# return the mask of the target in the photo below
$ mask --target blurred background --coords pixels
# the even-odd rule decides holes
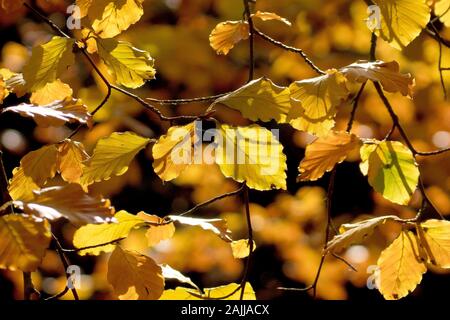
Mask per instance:
[[[248,74],[248,42],[242,41],[226,56],[218,56],[209,45],[208,34],[220,21],[241,19],[243,14],[242,0],[144,0],[144,18],[118,37],[149,53],[155,60],[157,77],[135,92],[141,96],[165,99],[186,98],[216,94],[234,90],[246,82]],[[268,123],[267,128],[278,128],[288,161],[288,191],[250,192],[252,219],[257,247],[250,266],[249,279],[259,299],[311,299],[311,293],[279,291],[277,287],[303,287],[313,282],[319,264],[326,223],[325,198],[329,175],[314,183],[297,183],[298,165],[303,156],[305,146],[315,138],[285,125]],[[274,12],[292,21],[292,28],[278,22],[256,22],[259,29],[276,39],[304,50],[321,69],[338,68],[361,59],[368,59],[371,32],[366,28],[367,6],[363,0],[277,0],[256,0],[255,10]],[[164,183],[153,173],[150,146],[136,157],[126,174],[92,186],[89,191],[110,198],[116,209],[136,213],[140,211],[161,216],[182,212],[201,202],[239,187],[232,180],[224,178],[216,166],[193,165],[172,183]],[[377,57],[386,61],[397,60],[404,73],[410,72],[417,78],[413,101],[396,93],[387,95],[417,150],[426,151],[450,146],[450,101],[444,99],[438,72],[439,45],[434,39],[422,34],[401,53],[379,39]],[[179,227],[173,238],[150,248],[137,230],[123,244],[149,255],[159,263],[166,263],[189,276],[202,287],[212,287],[240,281],[244,262],[233,258],[229,245],[202,229]],[[334,257],[327,258],[320,277],[317,294],[320,299],[382,300],[378,291],[367,289],[370,265],[375,265],[380,253],[399,233],[398,225],[386,223],[363,244],[351,247],[341,254],[358,269],[356,273]],[[394,214],[404,218],[414,217],[422,199],[417,192],[407,208],[391,204],[372,190],[358,168],[359,155],[354,154],[337,169],[333,214],[335,226],[370,216]],[[108,103],[95,117],[96,124],[91,131],[82,131],[76,136],[90,152],[98,139],[116,131],[133,131],[146,137],[158,137],[167,131],[168,125],[125,96],[114,93]],[[47,42],[54,35],[48,27],[24,8],[13,15],[0,11],[0,67],[21,73],[33,46]],[[0,143],[9,176],[24,154],[43,145],[59,141],[67,136],[71,128],[37,128],[33,121],[8,112],[0,117]],[[256,77],[267,76],[279,85],[316,76],[299,56],[274,47],[256,37]],[[450,214],[450,162],[448,154],[418,159],[428,195],[442,214]],[[368,84],[361,98],[353,131],[361,137],[382,139],[393,125],[372,85]],[[88,258],[69,253],[70,262],[83,267],[82,286],[79,292],[81,299],[115,299],[106,278],[108,254]],[[80,54],[76,62],[61,79],[73,88],[75,97],[80,98],[93,110],[107,91]],[[197,216],[226,218],[235,239],[247,238],[242,198],[232,197],[217,202],[198,212]],[[64,269],[56,253],[49,249],[40,270],[32,275],[37,289],[48,295],[61,291],[65,285]],[[425,275],[421,284],[407,299],[433,298],[450,285],[450,276],[437,269]],[[22,273],[0,270],[0,299],[22,299]],[[57,0],[30,1],[60,26],[65,26],[66,10],[71,1]],[[159,107],[167,115],[199,114],[207,108],[207,103]],[[225,123],[240,125],[250,124],[237,111],[219,107],[215,117]],[[68,249],[72,247],[71,241],[75,228],[69,224],[59,223],[53,227]],[[337,129],[344,129],[352,106],[344,105],[338,110]],[[442,36],[450,40],[450,29],[436,23]],[[12,95],[5,100],[4,107],[23,102]],[[443,67],[450,66],[450,51],[444,48]],[[450,72],[446,72],[445,84],[450,92]],[[105,75],[107,69],[97,60]],[[72,299],[70,292],[62,299]],[[395,133],[392,139],[401,139]]]

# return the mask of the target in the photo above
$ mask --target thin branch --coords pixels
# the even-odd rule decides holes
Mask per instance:
[[[445,39],[441,37],[441,35],[437,32],[433,32],[435,31],[428,29],[430,28],[425,28],[427,29],[424,29],[426,33],[437,41],[441,43],[443,45],[449,48],[450,48],[450,40]]]
[[[372,31],[371,39],[371,43],[369,57],[370,61],[375,61],[376,59],[376,54],[377,38],[376,34],[373,32]]]
[[[216,95],[192,98],[178,99],[171,100],[167,99],[145,98],[145,100],[162,105],[174,105],[187,104],[197,102],[206,102],[215,100],[224,96],[232,92],[228,92],[219,94]]]
[[[250,82],[254,77],[254,69],[255,65],[254,56],[254,38],[255,30],[251,13],[250,7],[249,0],[243,0],[244,6],[245,16],[249,26],[249,34],[250,32],[249,39],[249,77],[248,82]]]
[[[13,213],[14,211],[12,200],[8,191],[8,186],[9,184],[8,179],[4,165],[3,160],[3,153],[0,149],[0,177],[1,199],[1,203],[5,203],[1,206],[0,211],[0,213],[4,211],[9,207],[10,208],[10,212]]]
[[[440,76],[440,81],[444,96],[445,101],[447,98],[447,92],[444,80],[442,65],[442,52],[443,50],[442,45],[442,41],[438,41],[439,47],[438,67],[439,74]],[[428,24],[430,25],[436,34],[438,34],[438,30],[436,28],[433,24],[433,23]]]
[[[239,189],[220,195],[203,202],[186,211],[177,215],[181,216],[188,215],[200,209],[201,208],[224,198],[234,196],[240,194],[244,189],[244,185],[242,185]]]
[[[283,49],[300,55],[303,59],[308,65],[312,69],[317,73],[321,75],[327,74],[326,73],[326,72],[322,70],[314,64],[310,58],[306,55],[302,49],[296,48],[285,44],[272,38],[256,28],[254,28],[255,33],[261,37],[263,39],[274,45],[279,47]]]
[[[47,301],[50,300],[56,300],[60,298],[66,294],[69,290],[69,287],[67,286],[63,289],[64,290],[50,297],[43,299]]]
[[[56,250],[64,267],[64,268],[67,272],[68,269],[70,264],[69,261],[64,252],[64,250],[57,237],[52,233],[52,236],[56,245]],[[72,285],[70,289],[71,290],[75,300],[79,300],[79,298],[78,294],[76,290]],[[67,282],[71,281],[70,276],[69,277],[67,273],[65,273],[67,280]]]
[[[359,101],[363,91],[367,82],[364,82],[361,86],[358,92],[353,101],[351,114],[350,115],[349,122],[348,120],[346,131],[349,132],[351,131],[355,117],[358,106]]]
[[[36,15],[52,28],[55,32],[63,37],[68,38],[70,38],[70,36],[68,35],[61,29],[52,21],[48,18],[42,14],[36,9],[27,3],[25,2],[24,1],[23,5],[33,12]]]
[[[240,300],[243,300],[249,269],[251,258],[251,256],[253,252],[253,231],[250,212],[249,203],[248,187],[245,183],[243,184],[244,188],[243,197],[244,201],[245,209],[246,220],[248,232],[249,255],[248,255],[246,263],[243,277],[241,283],[241,287]]]
[[[349,262],[344,258],[334,253],[331,253],[332,256],[341,261],[345,264],[351,269],[353,270],[351,271],[357,272],[357,269]]]
[[[79,252],[85,250],[97,248],[112,244],[116,244],[121,241],[125,239],[127,237],[122,237],[117,239],[116,239],[103,243],[95,245],[88,246],[80,248],[72,249],[66,249],[61,247],[61,250],[64,252]]]

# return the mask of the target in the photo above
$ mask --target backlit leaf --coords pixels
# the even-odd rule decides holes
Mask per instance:
[[[319,136],[326,136],[335,125],[336,107],[341,104],[343,100],[347,99],[349,93],[345,84],[346,80],[344,76],[339,72],[335,70],[328,70],[327,74],[313,78],[294,82],[289,87],[291,94],[291,99],[292,107],[287,119],[294,128]]]
[[[33,215],[51,220],[56,220],[64,217],[74,224],[79,225],[90,223],[101,223],[114,221],[113,216],[113,210],[108,201],[101,198],[95,198],[85,193],[78,184],[70,184],[68,185],[45,188],[38,191],[34,191],[35,195],[34,199],[27,201],[18,200],[14,201],[14,205],[28,214]]]
[[[79,142],[68,139],[67,138],[58,148],[57,169],[60,174],[64,180],[70,183],[79,183],[83,170],[85,166],[83,162],[87,160],[89,157],[85,150],[83,145]]]
[[[150,139],[139,136],[131,132],[125,132],[121,133],[115,132],[109,136],[99,140],[95,148],[92,156],[84,169],[81,179],[81,183],[83,186],[87,186],[95,182],[99,182],[103,180],[107,180],[114,176],[120,176],[126,172],[130,163],[139,151],[146,147],[150,140]]]
[[[29,201],[33,199],[34,195],[33,190],[39,190],[40,186],[36,184],[31,176],[26,175],[22,167],[18,167],[13,170],[13,175],[9,182],[8,191],[12,199],[15,200]],[[51,168],[53,165],[51,163]]]
[[[174,269],[168,265],[166,264],[165,264],[160,265],[160,266],[162,270],[162,274],[165,279],[174,279],[179,281],[180,282],[184,283],[189,284],[198,290],[199,290],[198,286],[188,277],[185,276],[180,272]]]
[[[234,258],[239,259],[245,258],[249,256],[250,250],[250,243],[248,239],[243,239],[235,241],[234,241],[230,243],[232,250],[232,251]],[[253,247],[252,251],[256,250],[256,244],[253,240]]]
[[[34,121],[40,126],[46,127],[53,126],[63,126],[66,122],[73,123],[75,122],[83,124],[88,124],[91,120],[91,116],[88,111],[87,106],[84,105],[81,100],[73,99],[69,97],[61,101],[54,101],[47,105],[36,105],[23,103],[19,105],[3,109],[2,112],[14,112],[20,114],[21,116],[33,118]]]
[[[248,39],[249,35],[249,27],[246,21],[238,20],[240,21],[227,21],[219,23],[212,31],[209,37],[211,47],[215,50],[217,54],[227,55],[230,50],[234,47],[234,45],[242,40]]]
[[[155,78],[154,60],[148,52],[133,47],[129,42],[119,41],[112,39],[100,39],[97,41],[98,53],[105,62],[108,67],[111,74],[115,76],[118,83],[129,88],[138,88],[145,84],[145,81],[150,80]]]
[[[55,36],[48,42],[33,49],[31,58],[25,66],[23,72],[23,76],[27,86],[30,91],[35,91],[40,89],[50,82],[54,82],[61,74],[65,72],[68,67],[74,63],[74,55],[72,50],[75,40]]]
[[[403,231],[396,240],[393,241],[391,245],[382,252],[378,260],[377,264],[379,268],[379,290],[386,300],[390,300],[403,298],[413,291],[417,285],[422,281],[422,274],[426,272],[426,266],[420,259],[418,242],[415,235],[409,231]]]
[[[427,254],[428,262],[441,268],[450,269],[450,221],[430,219],[420,224],[419,231],[419,236],[423,249]]]
[[[374,229],[380,225],[384,224],[388,220],[395,220],[397,216],[381,216],[383,217],[378,217],[361,221],[359,222],[348,224],[343,224],[340,228],[340,234],[336,235],[333,239],[329,241],[325,252],[337,252],[350,246],[354,244],[358,244],[362,242],[368,236],[373,233]]]
[[[241,112],[243,116],[253,121],[257,121],[259,120],[267,122],[273,119],[278,122],[285,122],[291,106],[290,101],[290,92],[288,88],[275,85],[269,78],[260,78],[250,82],[236,90],[216,100],[213,105],[220,103]]]
[[[42,186],[46,183],[47,180],[54,177],[56,173],[56,162],[58,151],[56,145],[48,145],[40,148],[40,149],[30,152],[21,159],[20,163],[25,176],[31,177],[35,184]]]
[[[378,143],[368,157],[368,177],[369,183],[375,190],[383,195],[387,199],[395,203],[406,205],[409,201],[417,186],[420,173],[416,162],[413,155],[409,149],[401,143],[396,141],[383,141]]]
[[[45,220],[33,218],[33,217],[14,214],[4,216],[0,217],[0,268],[7,268],[11,270],[20,270],[28,272],[35,271],[40,264],[47,248],[49,246],[51,237],[50,226]]]
[[[48,83],[43,87],[33,93],[30,98],[30,102],[35,105],[48,105],[55,101],[65,100],[67,98],[72,96],[73,92],[71,88],[68,84],[64,83],[59,79]]]
[[[107,243],[119,239],[127,237],[131,230],[145,224],[144,220],[134,215],[128,213],[124,210],[117,212],[114,216],[118,222],[114,223],[90,224],[81,227],[74,233],[73,244],[76,248],[82,248],[100,245],[100,244]],[[98,255],[102,252],[109,252],[113,251],[116,245],[114,243],[102,246],[79,251],[77,252],[81,255]]]
[[[375,28],[374,32],[386,41],[393,47],[399,50],[403,49],[419,35],[430,19],[430,9],[425,0],[374,0],[374,3],[379,6],[381,17],[381,29]]]
[[[450,0],[439,0],[434,4],[434,9],[436,16],[438,16],[440,20],[446,27],[450,27]]]
[[[400,92],[402,95],[412,97],[412,89],[414,85],[414,78],[409,74],[401,74],[399,71],[399,64],[395,61],[388,62],[378,61],[371,62],[367,61],[358,61],[339,70],[346,76],[348,80],[362,83],[368,80],[376,81],[380,82],[384,90],[388,92]]]
[[[237,290],[240,284],[232,283],[231,284],[217,287],[213,288],[205,288],[203,298],[199,297],[201,294],[197,291],[190,289],[182,287],[178,287],[175,289],[165,290],[163,294],[160,298],[160,300],[203,300],[209,298],[219,298],[227,296],[233,292],[235,292],[224,300],[239,300],[240,298],[241,290]],[[253,289],[250,283],[247,282],[244,291],[243,300],[257,300]]]
[[[225,177],[230,177],[239,182],[246,182],[249,187],[258,190],[286,189],[286,157],[283,152],[283,147],[275,136],[268,130],[257,125],[252,125],[245,127],[234,127],[224,124],[218,126],[219,131],[215,138],[217,146],[215,153],[215,159]]]
[[[173,222],[167,223],[164,219],[154,215],[150,215],[143,212],[140,212],[136,215],[140,218],[150,223],[150,226],[145,235],[146,235],[147,240],[150,247],[155,245],[162,241],[172,238],[175,232],[175,227]]]
[[[211,231],[217,235],[223,240],[228,242],[232,242],[231,235],[231,231],[228,229],[226,220],[220,219],[207,219],[195,218],[180,216],[170,215],[169,218],[174,221],[185,225],[198,226],[207,231]]]
[[[156,264],[150,257],[134,252],[122,249],[120,246],[117,246],[109,259],[107,277],[108,281],[113,287],[115,292],[121,300],[154,300],[159,298],[162,294],[164,290],[164,279],[162,275],[161,267]]]
[[[335,165],[344,161],[350,152],[361,145],[360,139],[355,135],[340,131],[333,131],[325,137],[320,137],[307,146],[304,159],[301,161],[299,169],[300,174],[299,177],[300,181],[316,180],[322,177],[324,173],[332,170],[335,166]]]
[[[265,12],[257,11],[256,13],[252,14],[252,18],[257,18],[262,20],[263,21],[267,21],[274,20],[282,22],[289,26],[291,26],[291,24],[287,19],[280,16],[274,13],[270,12]]]

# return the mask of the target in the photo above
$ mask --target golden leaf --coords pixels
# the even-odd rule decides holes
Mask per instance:
[[[291,99],[292,107],[287,119],[294,128],[319,136],[326,136],[335,125],[334,118],[336,114],[336,107],[348,98],[349,92],[345,84],[346,80],[342,73],[335,70],[328,70],[326,74],[321,76],[292,83],[289,87],[291,94]]]
[[[209,37],[210,44],[213,49],[219,54],[227,55],[229,51],[233,48],[235,44],[249,37],[249,27],[247,22],[241,20],[239,21],[227,21],[219,23],[212,31]]]
[[[116,247],[109,259],[107,277],[108,281],[113,287],[116,294],[123,300],[154,300],[159,298],[162,294],[164,290],[164,280],[161,268],[149,257],[136,252],[124,250],[119,246]]]
[[[253,121],[269,121],[273,119],[278,122],[285,122],[291,106],[290,99],[290,92],[288,88],[275,85],[270,79],[264,77],[252,81],[246,84],[235,91],[228,94],[216,100],[213,105],[220,103],[241,112],[243,116]]]
[[[116,245],[114,244],[109,244],[102,246],[97,246],[99,245],[123,238],[127,237],[131,230],[145,224],[144,220],[123,210],[121,210],[114,215],[117,221],[116,223],[90,224],[81,227],[74,233],[73,244],[76,248],[82,248],[95,246],[97,247],[78,251],[79,255],[98,255],[102,252],[109,252],[113,251]]]
[[[403,231],[396,240],[393,241],[391,245],[382,252],[378,260],[377,264],[379,268],[379,290],[386,299],[390,300],[403,298],[413,291],[417,285],[421,282],[422,274],[426,272],[426,265],[420,260],[419,253],[419,248],[417,240],[414,234],[409,231]]]
[[[85,166],[82,162],[86,161],[89,157],[85,151],[84,146],[79,142],[66,139],[58,148],[57,169],[60,174],[64,180],[70,183],[79,183],[83,170]]]
[[[39,105],[43,106],[51,104],[55,101],[60,101],[72,96],[73,92],[71,88],[68,84],[64,83],[59,79],[56,79],[55,81],[47,83],[45,86],[39,89],[32,94],[30,98],[30,102],[35,105]]]
[[[35,271],[40,264],[50,243],[51,236],[50,225],[44,220],[38,219],[28,216],[13,214],[0,217],[0,268],[7,268],[11,270],[18,269],[27,272]]]
[[[258,11],[250,16],[252,16],[252,18],[257,18],[262,20],[263,21],[275,20],[278,21],[282,22],[289,26],[291,26],[291,22],[284,18],[274,13],[270,12],[264,12]]]
[[[231,235],[231,231],[228,229],[226,220],[220,219],[207,219],[186,217],[182,216],[170,215],[169,218],[174,221],[185,225],[196,226],[200,227],[205,230],[210,231],[219,236],[223,240],[227,242],[232,242]]]
[[[215,141],[217,146],[215,150],[215,159],[225,177],[230,177],[239,182],[246,182],[249,187],[258,190],[286,189],[286,157],[283,152],[283,147],[275,136],[268,130],[257,125],[252,125],[245,127],[234,127],[227,125],[217,124],[219,129],[218,133],[215,137]]]
[[[305,156],[301,162],[299,168],[300,173],[299,178],[301,181],[316,180],[322,177],[324,173],[330,171],[338,164],[345,160],[349,153],[361,145],[361,140],[355,135],[340,131],[333,131],[325,137],[318,138],[306,147]]]
[[[450,0],[437,0],[434,6],[435,15],[439,17],[440,21],[447,27],[450,27]]]
[[[205,300],[209,298],[219,298],[231,295],[224,300],[239,300],[240,298],[241,290],[237,290],[240,284],[232,283],[231,284],[217,287],[213,288],[205,288],[204,290],[203,299],[200,296],[202,295],[197,291],[182,287],[178,287],[174,290],[165,290],[163,294],[160,298],[160,300]],[[256,300],[255,293],[250,283],[247,282],[245,285],[243,300]],[[234,293],[230,295],[233,291]]]
[[[346,76],[346,78],[350,81],[363,83],[369,80],[380,82],[384,90],[388,92],[400,92],[402,95],[412,97],[412,89],[414,85],[414,78],[409,74],[401,74],[399,71],[399,64],[395,61],[388,62],[378,61],[370,62],[361,60],[345,67],[339,70]]]
[[[143,212],[140,212],[136,215],[140,218],[150,223],[151,224],[149,228],[146,232],[146,236],[149,246],[153,246],[157,244],[162,241],[172,238],[175,232],[175,227],[172,222],[168,223],[162,218],[155,215],[150,215]]]
[[[14,200],[14,205],[28,214],[33,215],[51,220],[56,220],[63,217],[67,219],[72,223],[78,225],[89,223],[101,223],[114,221],[113,216],[113,210],[108,201],[100,198],[95,198],[85,193],[79,184],[70,184],[68,185],[45,188],[38,191],[34,191],[35,195],[34,199],[28,201],[20,200]]]
[[[242,240],[233,241],[230,243],[232,251],[234,258],[239,259],[245,258],[249,256],[250,252],[250,243],[248,239],[240,239]],[[253,240],[253,246],[252,253],[256,248],[256,244]]]
[[[99,140],[95,148],[92,156],[84,169],[83,174],[81,177],[81,183],[83,186],[87,186],[95,182],[99,182],[103,180],[109,180],[113,175],[120,176],[126,172],[130,163],[139,151],[146,147],[150,140],[150,139],[138,136],[138,135],[131,132],[125,132],[121,133],[115,132],[109,136]]]
[[[74,63],[74,55],[72,50],[75,40],[55,36],[48,43],[33,48],[31,58],[25,66],[23,71],[23,75],[27,88],[31,91],[35,91],[40,89],[46,85],[47,83],[55,81],[61,74],[65,72],[68,67]]]
[[[422,246],[427,255],[428,262],[441,268],[450,269],[450,221],[430,219],[420,224],[418,235]]]
[[[40,186],[36,184],[31,176],[26,175],[22,167],[18,167],[13,170],[13,176],[9,182],[8,191],[12,199],[15,200],[29,201],[33,199],[34,195],[33,191],[40,189]],[[54,165],[49,163],[50,166]]]
[[[24,175],[29,177],[39,186],[43,186],[47,180],[54,177],[56,173],[56,163],[58,152],[56,145],[46,145],[37,150],[30,152],[21,159],[20,163],[24,173]]]
[[[183,283],[190,284],[190,285],[198,290],[200,290],[198,286],[188,277],[184,276],[182,273],[177,270],[174,269],[170,266],[166,264],[161,264],[163,265],[160,265],[164,279],[174,279],[178,281]]]

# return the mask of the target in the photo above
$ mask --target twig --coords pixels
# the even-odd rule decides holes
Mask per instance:
[[[357,272],[357,269],[349,262],[344,258],[340,256],[335,253],[331,253],[332,256],[346,264],[348,267],[352,269],[352,271]]]
[[[308,65],[312,69],[317,73],[321,75],[327,74],[326,73],[326,72],[322,70],[314,64],[310,58],[306,55],[302,49],[296,48],[285,44],[272,38],[256,28],[254,28],[255,33],[261,37],[263,39],[274,45],[279,47],[283,49],[300,55],[303,59]]]
[[[192,98],[178,99],[171,100],[167,99],[145,98],[145,100],[162,105],[174,105],[187,104],[197,102],[203,102],[212,101],[222,97],[232,92],[228,92],[219,94],[216,95]]]
[[[246,263],[243,277],[241,283],[241,287],[240,300],[243,300],[246,285],[249,269],[251,256],[253,252],[253,231],[250,213],[249,202],[248,188],[246,184],[244,183],[243,185],[244,189],[243,196],[244,194],[243,200],[244,198],[245,211],[248,233],[249,255],[248,255]]]
[[[70,264],[68,259],[65,254],[62,246],[59,241],[57,237],[52,233],[52,236],[56,245],[56,250],[64,267],[65,271],[67,271],[69,267]],[[73,295],[75,300],[79,300],[79,298],[78,294],[76,290],[72,285],[70,289]],[[67,280],[67,282],[71,281],[70,276],[69,277],[67,273],[65,273]]]
[[[92,249],[96,248],[101,247],[112,244],[115,244],[126,238],[127,237],[123,237],[116,239],[103,243],[95,245],[88,246],[80,248],[72,249],[66,249],[61,247],[61,251],[66,252],[79,252],[85,250]]]
[[[440,77],[440,81],[444,96],[445,101],[447,98],[447,92],[445,84],[443,75],[442,62],[442,52],[443,48],[442,47],[442,41],[438,41],[439,47],[438,67],[438,69]],[[438,32],[436,28],[433,24],[433,23],[428,24],[430,25],[436,34],[438,34]]]
[[[36,9],[27,3],[25,2],[24,1],[23,5],[33,12],[36,15],[52,28],[55,32],[64,37],[69,38],[71,37],[68,35],[61,29],[52,21],[48,18],[42,14]]]
[[[60,292],[50,297],[43,299],[47,301],[50,300],[55,300],[60,298],[66,294],[69,290],[69,287],[68,286],[64,286],[66,287]]]
[[[350,115],[349,122],[348,120],[346,131],[349,132],[351,131],[355,117],[358,106],[359,100],[361,96],[367,82],[364,82],[361,86],[358,92],[353,101],[351,114]]]
[[[250,7],[249,0],[243,0],[244,6],[244,14],[248,23],[250,36],[249,37],[249,75],[248,82],[250,82],[254,77],[254,69],[255,65],[254,56],[254,38],[255,30],[251,13]]]
[[[9,207],[10,208],[10,212],[13,213],[14,211],[13,205],[11,200],[12,200],[8,191],[8,186],[9,184],[8,179],[4,165],[3,160],[3,153],[0,149],[0,177],[1,199],[1,203],[3,204],[0,209],[0,213],[4,211]]]

